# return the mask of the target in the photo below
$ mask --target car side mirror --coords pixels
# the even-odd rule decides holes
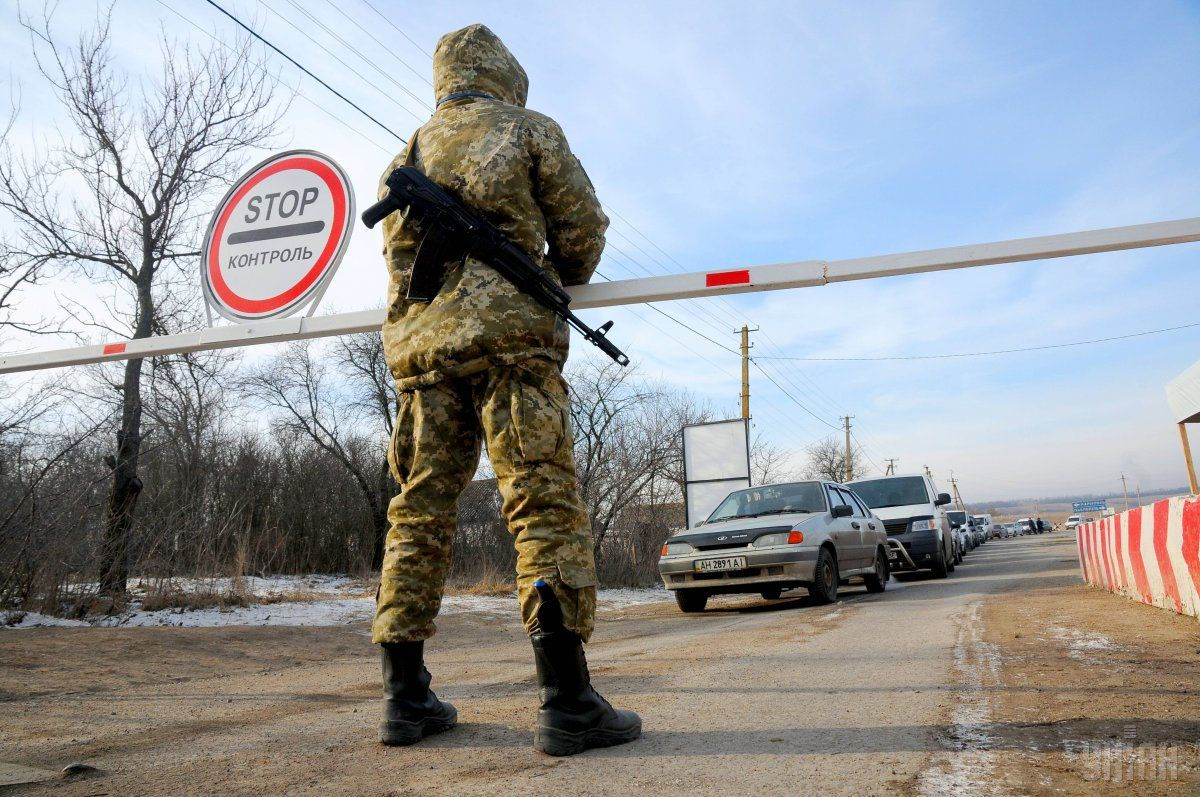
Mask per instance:
[[[849,517],[853,514],[853,510],[850,506],[843,504],[833,507],[831,515],[835,518]]]
[[[949,504],[952,500],[951,496],[947,493],[940,493],[937,497],[935,504],[935,506],[943,506]]]

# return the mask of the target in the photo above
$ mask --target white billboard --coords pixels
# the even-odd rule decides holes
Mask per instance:
[[[1176,423],[1187,423],[1200,421],[1200,361],[1192,366],[1167,384],[1166,389],[1168,400]]]
[[[751,487],[748,433],[748,421],[743,418],[688,426],[683,428],[683,453],[685,477],[685,509],[689,528],[708,517],[720,501],[732,491]]]

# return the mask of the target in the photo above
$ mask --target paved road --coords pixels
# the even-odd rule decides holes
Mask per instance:
[[[703,615],[682,615],[666,604],[607,613],[589,650],[595,682],[613,702],[642,712],[646,736],[636,744],[555,760],[528,749],[535,696],[528,647],[514,618],[447,617],[429,648],[436,689],[459,706],[461,727],[411,749],[385,749],[371,743],[376,712],[376,662],[363,629],[102,629],[25,631],[20,650],[0,654],[0,760],[36,767],[61,767],[66,761],[85,760],[103,771],[83,780],[19,787],[21,794],[432,794],[467,795],[814,794],[834,795],[982,793],[998,762],[975,747],[971,728],[989,719],[978,690],[996,679],[998,653],[981,635],[981,611],[990,601],[1020,601],[1029,590],[1077,582],[1071,537],[1056,535],[989,542],[946,580],[900,577],[881,596],[846,587],[838,605],[816,607],[804,599],[717,598]]]

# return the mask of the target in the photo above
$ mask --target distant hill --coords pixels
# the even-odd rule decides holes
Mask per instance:
[[[1109,507],[1123,512],[1125,506],[1124,494],[1118,491],[1099,494],[1086,494],[973,502],[968,503],[972,512],[992,514],[997,519],[1003,520],[1034,515],[1060,523],[1073,512],[1072,507],[1073,502],[1105,499]],[[1141,491],[1141,505],[1151,504],[1169,497],[1189,494],[1187,487],[1159,488]],[[1130,508],[1138,505],[1137,491],[1131,490],[1129,496]]]

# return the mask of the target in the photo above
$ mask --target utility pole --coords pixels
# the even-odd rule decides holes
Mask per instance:
[[[950,481],[954,498],[960,510],[965,512],[966,508],[963,502],[957,485],[957,481],[953,474],[953,471],[951,471]]]
[[[930,469],[928,465],[924,466],[925,475],[931,479],[932,479],[932,474]]]
[[[898,458],[886,458],[885,460],[888,464],[885,475],[895,475],[895,464],[898,460]]]
[[[1137,505],[1140,507],[1142,504],[1142,500],[1140,490],[1140,482],[1136,487],[1136,495]]]
[[[850,421],[855,416],[843,416],[845,435],[845,481],[850,482],[853,478],[853,455],[851,445],[851,426]]]
[[[1126,476],[1123,473],[1120,478],[1122,482],[1124,495],[1125,510],[1127,513],[1130,509],[1129,497],[1128,493]]]
[[[758,331],[758,327],[751,329],[745,325],[740,329],[741,341],[741,372],[742,380],[741,403],[742,418],[747,420],[751,419],[750,406],[750,350],[752,346],[749,340],[750,331]]]

